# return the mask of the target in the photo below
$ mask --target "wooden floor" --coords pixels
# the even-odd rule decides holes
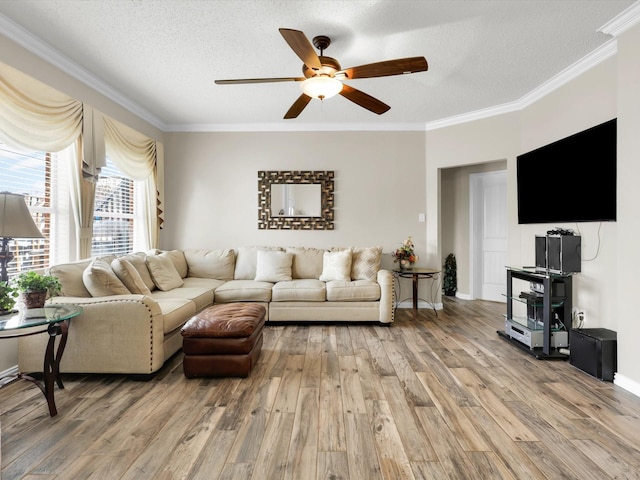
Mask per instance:
[[[609,383],[598,381],[563,361],[539,361],[497,337],[496,330],[502,327],[505,304],[447,299],[437,318],[432,310],[399,310],[391,328],[369,325],[268,326],[260,362],[248,379],[184,379],[179,352],[150,382],[119,376],[64,376],[66,389],[56,392],[59,415],[51,419],[40,391],[28,382],[18,381],[0,390],[2,479],[57,480],[104,479],[286,479],[301,480],[324,479],[575,479],[640,478],[640,399]]]

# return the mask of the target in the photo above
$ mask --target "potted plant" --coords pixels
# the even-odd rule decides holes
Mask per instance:
[[[4,315],[13,311],[15,305],[16,299],[19,295],[19,292],[11,285],[7,282],[0,282],[0,315]]]
[[[25,304],[26,308],[42,308],[48,295],[53,296],[60,292],[61,286],[59,280],[55,277],[47,275],[41,275],[33,271],[20,273],[14,281],[15,286],[18,291],[22,293],[22,297]]]
[[[444,295],[449,296],[455,296],[457,289],[457,268],[456,259],[454,254],[450,254],[445,258],[444,269],[444,274],[443,285]]]

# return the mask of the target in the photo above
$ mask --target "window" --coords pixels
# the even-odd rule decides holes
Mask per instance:
[[[99,180],[96,186],[92,248],[92,256],[97,256],[111,254],[125,254],[133,251],[134,241],[135,201],[135,182],[131,179],[125,177],[107,157],[106,166],[102,168]]]
[[[0,143],[0,191],[6,191],[25,195],[25,200],[37,226],[45,238],[41,239],[15,239],[9,243],[14,259],[8,266],[8,273],[10,278],[21,272],[29,270],[41,270],[47,268],[51,261],[51,249],[52,229],[54,225],[56,198],[54,191],[53,179],[57,170],[56,154],[36,151],[22,151],[11,148],[4,144]]]

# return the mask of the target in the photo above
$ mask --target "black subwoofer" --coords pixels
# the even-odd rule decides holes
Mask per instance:
[[[615,331],[601,328],[593,328],[591,329],[572,329],[570,336],[570,363],[578,368],[595,377],[607,381],[613,381],[615,373],[617,369],[617,335]]]

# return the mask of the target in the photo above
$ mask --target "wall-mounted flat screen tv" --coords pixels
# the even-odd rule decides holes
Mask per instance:
[[[518,224],[576,222],[616,221],[616,177],[617,163],[616,118],[558,141],[518,156],[517,161],[517,182]]]

